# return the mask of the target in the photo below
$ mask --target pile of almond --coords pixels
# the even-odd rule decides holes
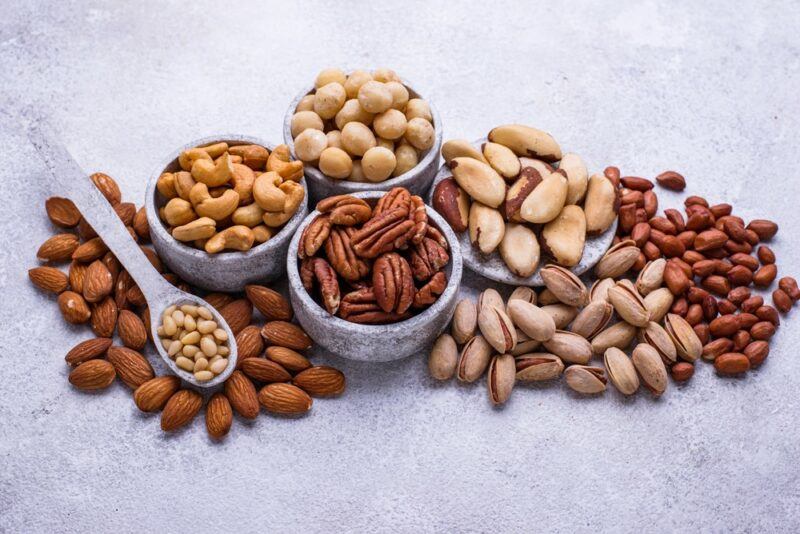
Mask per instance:
[[[314,366],[303,353],[313,345],[305,332],[291,321],[293,314],[288,300],[279,293],[264,286],[247,286],[245,295],[207,294],[202,297],[223,316],[235,335],[238,349],[238,368],[225,383],[224,390],[216,393],[206,402],[201,394],[181,387],[181,380],[175,375],[155,376],[155,371],[142,352],[150,340],[150,316],[143,295],[132,279],[82,217],[75,205],[68,199],[53,197],[46,201],[47,216],[62,232],[47,240],[39,249],[37,257],[44,264],[29,270],[29,278],[40,289],[55,294],[64,319],[71,324],[89,324],[95,336],[79,343],[67,352],[65,359],[70,368],[69,381],[77,389],[90,391],[108,388],[117,378],[134,391],[135,404],[144,412],[161,412],[161,428],[168,432],[188,425],[206,403],[206,422],[208,433],[215,438],[226,436],[232,423],[234,411],[246,419],[256,418],[262,406],[268,413],[290,415],[306,413],[312,406],[312,396],[340,395],[345,389],[345,377],[339,370],[325,366]],[[122,202],[120,189],[113,179],[98,172],[90,177],[128,228],[133,239],[143,243],[149,241],[149,230],[143,208],[137,210],[133,203]],[[184,290],[200,295],[174,274],[166,272],[158,256],[152,249],[142,246],[142,251],[164,277]],[[55,265],[69,263],[67,273]]]

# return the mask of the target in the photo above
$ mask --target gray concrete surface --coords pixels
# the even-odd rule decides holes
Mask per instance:
[[[162,436],[156,418],[138,414],[124,385],[98,395],[79,394],[67,385],[63,353],[87,331],[62,325],[53,300],[32,289],[25,276],[40,242],[52,232],[41,207],[52,188],[15,125],[16,105],[24,102],[52,119],[85,169],[106,171],[121,182],[126,198],[142,202],[148,173],[176,145],[213,131],[239,131],[279,141],[285,105],[321,68],[331,65],[390,66],[428,91],[442,114],[446,137],[478,138],[498,123],[521,120],[551,131],[565,148],[582,154],[594,170],[615,163],[627,173],[651,177],[670,167],[684,172],[691,192],[734,203],[742,217],[771,216],[782,224],[775,246],[784,274],[800,274],[797,163],[800,10],[796,2],[616,2],[522,3],[347,2],[3,2],[0,11],[0,174],[2,178],[0,352],[5,383],[0,388],[0,532],[223,532],[615,531],[790,532],[800,529],[800,477],[798,473],[798,316],[784,322],[764,367],[742,379],[719,379],[706,364],[685,387],[674,387],[658,402],[643,394],[627,401],[612,391],[598,399],[577,398],[562,386],[517,389],[505,409],[491,409],[483,386],[434,385],[418,356],[384,366],[321,358],[344,369],[350,386],[342,399],[317,401],[310,415],[298,421],[261,416],[253,425],[239,421],[223,445],[211,444],[200,421],[176,436]],[[678,196],[663,194],[662,205],[677,203]]]

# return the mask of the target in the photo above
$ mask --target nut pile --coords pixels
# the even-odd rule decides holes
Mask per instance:
[[[301,99],[291,120],[291,134],[294,141],[294,151],[299,159],[316,167],[328,177],[359,182],[381,182],[391,177],[397,177],[413,169],[435,142],[433,119],[429,105],[421,98],[410,98],[409,91],[394,71],[387,69],[378,69],[370,73],[359,69],[348,75],[339,69],[325,69],[316,78],[314,92]]]
[[[442,146],[442,154],[453,175],[439,182],[433,192],[433,206],[448,222],[456,232],[469,231],[470,241],[483,255],[491,255],[497,250],[510,271],[521,278],[531,276],[539,266],[543,252],[556,264],[569,267],[579,264],[583,254],[586,237],[603,233],[612,225],[617,216],[618,200],[613,184],[602,174],[588,175],[586,165],[577,154],[563,154],[558,144],[549,134],[537,129],[520,125],[505,125],[491,129],[481,151],[465,140],[449,140]]]
[[[159,209],[159,216],[168,227],[173,238],[213,254],[227,250],[246,251],[270,238],[296,213],[305,196],[305,190],[299,182],[303,177],[303,162],[291,161],[288,145],[279,145],[271,154],[265,147],[258,145],[229,145],[225,141],[205,146],[192,148],[181,153],[178,159],[181,171],[164,173],[158,178],[157,189],[166,204]]]
[[[408,190],[397,187],[388,192],[372,207],[365,200],[348,195],[330,197],[319,202],[316,209],[321,213],[303,231],[298,248],[301,280],[310,295],[316,286],[322,303],[329,313],[351,322],[367,324],[393,323],[409,318],[413,311],[423,310],[435,302],[447,286],[447,277],[443,269],[449,263],[448,244],[443,235],[428,223],[426,208],[421,198],[410,194]],[[351,289],[341,296],[340,279]]]
[[[238,353],[237,369],[225,383],[224,390],[213,395],[207,402],[195,391],[181,388],[181,379],[174,375],[158,376],[142,352],[150,340],[150,315],[141,291],[87,223],[69,199],[53,197],[46,201],[47,216],[62,232],[48,239],[38,250],[37,258],[45,264],[29,270],[30,281],[43,291],[56,295],[64,319],[71,324],[89,324],[95,336],[79,343],[66,353],[65,359],[70,368],[69,381],[75,388],[85,391],[101,390],[111,386],[117,377],[134,392],[134,402],[144,412],[161,412],[161,428],[166,431],[177,430],[192,421],[205,404],[207,432],[216,439],[226,436],[232,424],[234,411],[244,418],[255,419],[263,406],[268,413],[295,415],[307,412],[312,406],[312,397],[340,395],[345,389],[345,377],[339,370],[325,366],[314,366],[303,354],[312,344],[305,332],[291,321],[293,314],[288,300],[279,293],[264,286],[248,285],[244,296],[214,293],[202,297],[221,314],[235,334]],[[135,240],[145,243],[149,238],[149,230],[143,208],[137,210],[132,203],[122,202],[119,187],[111,177],[98,173],[90,178],[113,206]],[[165,278],[183,290],[198,294],[174,274],[165,272],[162,262],[152,249],[142,246],[142,251]],[[168,314],[174,320],[176,311],[184,312],[184,330],[187,318],[195,311],[181,307]],[[70,262],[67,274],[54,265]],[[115,332],[122,346],[114,343]]]
[[[221,373],[227,368],[229,351],[227,332],[218,326],[211,311],[207,307],[188,304],[170,306],[162,313],[162,322],[157,331],[160,341],[170,357],[174,359],[177,366],[185,371],[192,373],[198,381],[208,381]]]

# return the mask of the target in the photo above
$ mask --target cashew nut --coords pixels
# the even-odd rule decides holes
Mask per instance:
[[[164,172],[158,179],[156,186],[159,193],[167,199],[171,199],[178,196],[175,186],[175,177],[174,173]]]
[[[267,171],[272,171],[276,172],[285,180],[290,180],[299,182],[303,176],[303,163],[300,161],[291,161],[289,147],[283,143],[275,148],[268,158],[266,167]]]
[[[236,225],[228,228],[219,232],[209,239],[205,244],[205,248],[206,252],[212,254],[227,250],[247,251],[252,247],[254,240],[254,235],[252,230],[246,226]]]
[[[235,210],[232,215],[232,220],[234,224],[247,226],[251,228],[261,224],[264,211],[258,204],[253,203],[246,206],[240,207]]]
[[[251,168],[245,165],[235,163],[233,166],[233,174],[231,180],[234,190],[238,193],[241,204],[250,204],[253,200],[252,190],[256,178],[255,174]]]
[[[252,145],[237,145],[229,147],[229,153],[233,156],[240,156],[243,164],[254,170],[263,170],[265,164],[269,155],[269,151],[263,146],[250,144]]]
[[[287,200],[285,192],[279,188],[283,181],[278,173],[270,171],[259,175],[255,180],[252,192],[256,203],[263,209],[268,212],[281,212],[284,208]]]
[[[216,233],[216,223],[213,219],[206,217],[202,217],[184,225],[172,229],[172,236],[177,240],[186,242],[209,238]]]
[[[256,243],[263,243],[267,241],[272,237],[273,233],[273,229],[263,224],[258,225],[252,228]]]
[[[233,173],[233,165],[227,152],[218,159],[216,163],[210,159],[197,159],[192,165],[191,172],[192,176],[197,182],[201,182],[210,187],[220,186],[226,184],[230,179]]]
[[[176,192],[181,199],[185,200],[189,200],[189,195],[192,188],[196,183],[189,172],[185,171],[179,171],[174,174],[174,183]]]
[[[188,223],[196,219],[197,216],[190,203],[180,198],[173,198],[168,202],[164,208],[164,218],[170,226],[180,226]]]
[[[195,161],[202,159],[207,160],[212,160],[211,156],[202,148],[196,148],[198,147],[183,151],[179,156],[178,159],[180,167],[185,171],[190,171]]]
[[[197,183],[190,192],[190,199],[197,214],[202,217],[209,217],[217,221],[219,221],[232,214],[237,207],[239,202],[239,196],[234,190],[230,189],[226,190],[219,198],[213,198],[210,194],[206,183]]]
[[[263,220],[266,225],[272,227],[279,227],[286,223],[296,212],[305,196],[305,190],[299,183],[291,181],[286,181],[280,185],[280,190],[285,193],[287,197],[285,205],[282,211],[273,213],[268,212],[263,215]]]
[[[205,151],[210,157],[215,159],[224,154],[229,148],[227,142],[219,142],[204,146],[199,148]]]

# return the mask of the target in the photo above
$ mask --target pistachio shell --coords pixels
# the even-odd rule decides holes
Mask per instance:
[[[558,356],[563,360],[570,363],[585,364],[591,360],[592,354],[592,349],[591,344],[587,340],[580,336],[571,332],[563,331],[558,330],[550,340],[543,342],[544,347],[550,352]]]
[[[438,380],[449,380],[454,375],[458,358],[458,351],[455,340],[449,334],[443,334],[436,340],[431,351],[428,362],[429,370],[432,377]]]
[[[594,270],[595,274],[598,278],[617,278],[627,273],[639,257],[640,251],[633,240],[625,240],[611,247],[596,265]]]
[[[563,303],[573,306],[581,307],[588,303],[588,292],[582,281],[574,274],[570,271],[562,267],[555,265],[548,265],[540,270],[541,275],[544,282],[548,289]]]
[[[537,303],[537,295],[535,291],[531,288],[526,286],[518,286],[511,294],[508,299],[509,303],[513,300],[522,300],[530,303],[536,305]]]
[[[674,296],[668,288],[659,288],[648,294],[644,299],[645,305],[649,313],[649,320],[656,322],[660,322],[671,308],[674,300]]]
[[[537,341],[546,341],[551,338],[555,333],[556,327],[553,318],[546,312],[534,305],[522,300],[517,299],[509,301],[507,306],[509,314],[514,324],[531,338]]]
[[[614,307],[609,303],[602,301],[596,301],[591,303],[581,310],[570,326],[570,331],[590,340],[604,329],[608,324],[613,314]]]
[[[605,279],[600,279],[594,282],[589,292],[589,297],[591,302],[600,301],[608,301],[608,289],[612,287],[616,284],[616,281],[610,278],[603,278]]]
[[[517,343],[516,330],[511,320],[506,314],[503,307],[487,306],[482,306],[478,314],[478,326],[482,334],[488,343],[499,353],[505,353],[511,351]]]
[[[498,291],[492,288],[487,288],[478,296],[477,307],[478,312],[485,306],[492,306],[504,309],[504,300]]]
[[[585,245],[586,227],[586,222],[583,209],[575,205],[566,205],[555,219],[547,223],[542,230],[543,247],[555,260],[560,265],[571,267],[579,263],[583,255]]]
[[[635,337],[637,331],[636,327],[625,322],[621,321],[611,326],[594,337],[591,343],[594,354],[603,354],[610,347],[615,347],[624,350],[629,346]]]
[[[456,372],[457,379],[463,382],[473,382],[482,376],[488,365],[492,352],[492,348],[485,339],[481,335],[477,335],[467,342],[462,349],[457,365]]]
[[[592,367],[581,365],[572,365],[566,369],[564,374],[566,382],[570,388],[579,393],[586,394],[593,394],[602,393],[606,388],[606,380],[603,369],[598,367]]]
[[[465,343],[474,336],[475,331],[477,324],[477,308],[474,302],[469,299],[462,299],[457,303],[454,313],[451,328],[451,333],[456,343],[461,344]]]
[[[608,290],[608,296],[609,302],[613,305],[615,310],[622,319],[635,326],[642,327],[646,326],[649,320],[649,313],[643,300],[629,280],[620,280],[616,285]]]
[[[621,350],[615,347],[610,347],[605,351],[604,358],[604,364],[606,368],[609,379],[620,392],[625,395],[631,395],[637,391],[639,386],[639,379],[634,365],[630,358]]]
[[[553,354],[545,353],[526,353],[516,357],[515,361],[516,365],[516,380],[523,382],[532,382],[550,380],[559,377],[564,369],[564,365],[561,359]]]
[[[515,356],[533,352],[537,350],[541,344],[541,342],[532,339],[521,330],[518,327],[516,331],[517,335],[517,345],[512,349],[511,354]]]
[[[661,357],[665,364],[669,365],[674,364],[677,360],[677,352],[674,344],[666,330],[657,323],[650,321],[647,326],[639,331],[639,341],[646,343],[655,348]]]
[[[578,308],[564,304],[549,304],[547,305],[540,305],[541,309],[550,315],[553,319],[557,329],[563,329],[572,322],[578,313]]]
[[[645,264],[638,276],[635,285],[640,294],[645,297],[653,291],[659,288],[663,285],[663,277],[666,264],[666,259],[662,258],[658,258]]]
[[[504,354],[493,357],[489,367],[487,382],[488,391],[491,402],[495,405],[499,405],[505,403],[510,396],[514,385],[516,374],[515,361],[514,357],[509,354]]]
[[[640,377],[643,384],[656,396],[663,394],[667,386],[668,377],[666,369],[662,360],[657,351],[651,346],[642,342],[634,348],[632,355],[632,361]]]
[[[678,355],[685,360],[692,362],[698,359],[702,354],[703,346],[694,330],[685,319],[678,315],[674,314],[668,314],[665,321],[665,329],[675,346]]]

